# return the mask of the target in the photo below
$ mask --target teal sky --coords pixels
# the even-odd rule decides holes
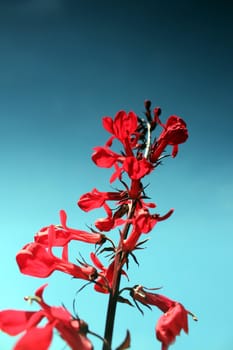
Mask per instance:
[[[232,71],[232,4],[228,1],[141,1],[39,0],[0,1],[0,126],[0,199],[2,250],[0,256],[1,295],[0,308],[37,309],[36,305],[30,306],[22,299],[44,283],[49,282],[45,295],[47,302],[52,305],[64,304],[72,311],[72,304],[75,293],[82,285],[82,281],[74,281],[58,272],[46,280],[20,275],[14,256],[25,244],[32,241],[34,233],[44,226],[59,223],[59,209],[66,209],[69,226],[84,229],[98,217],[99,212],[84,213],[76,205],[78,198],[95,187],[102,191],[111,190],[108,180],[111,172],[95,167],[91,160],[92,148],[104,144],[109,136],[102,128],[101,117],[108,115],[113,117],[118,110],[134,111],[142,117],[144,100],[149,99],[163,110],[161,118],[164,122],[170,114],[177,114],[187,122],[190,136],[186,144],[181,145],[177,158],[168,158],[150,177],[147,193],[157,205],[157,212],[162,214],[172,208],[176,210],[169,220],[159,223],[152,232],[146,249],[138,254],[139,268],[132,263],[128,272],[130,279],[129,285],[142,284],[148,287],[163,287],[161,293],[181,302],[199,317],[198,324],[189,319],[190,333],[179,337],[170,350],[231,350],[233,346],[232,319],[233,308],[232,301],[233,236],[232,231],[233,190],[232,137],[233,126]],[[154,327],[161,313],[156,309],[145,311],[144,317],[134,308],[119,304],[114,342],[115,347],[123,340],[127,328],[132,332],[132,350],[147,349],[160,349],[160,344],[154,337]],[[91,330],[103,334],[107,296],[95,293],[90,285],[77,296],[77,309],[79,316],[87,321]],[[80,243],[73,243],[70,257],[74,260],[81,253],[88,261],[90,249]],[[0,333],[0,348],[10,350],[16,340],[12,338]],[[65,344],[56,336],[52,350],[62,350]],[[101,348],[101,342],[92,337],[96,350]]]

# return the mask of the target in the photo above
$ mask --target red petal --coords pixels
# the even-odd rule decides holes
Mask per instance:
[[[18,334],[25,330],[32,316],[36,314],[37,312],[30,311],[10,310],[11,309],[7,310],[0,311],[0,329],[4,332],[8,334],[13,336]]]
[[[102,124],[105,129],[106,130],[110,133],[113,133],[113,121],[111,117],[103,117],[102,120]]]
[[[30,349],[37,350],[48,350],[52,340],[53,332],[53,327],[52,325],[48,325],[42,328],[33,328],[28,331],[16,344],[14,348],[14,350],[32,350]]]

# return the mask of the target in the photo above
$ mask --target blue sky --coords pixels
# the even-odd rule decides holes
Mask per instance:
[[[21,275],[15,262],[15,255],[22,246],[33,239],[33,235],[42,227],[59,221],[59,209],[66,209],[70,226],[84,229],[97,218],[97,213],[84,214],[76,205],[79,196],[95,187],[104,191],[111,190],[108,182],[109,172],[94,166],[90,158],[93,146],[102,145],[108,137],[101,125],[101,117],[107,115],[114,116],[119,109],[133,110],[142,116],[144,99],[151,99],[154,106],[158,105],[163,109],[162,120],[173,114],[179,115],[187,122],[190,136],[186,144],[182,145],[176,159],[167,158],[151,177],[148,193],[156,204],[158,212],[163,213],[174,206],[175,212],[169,220],[159,223],[151,234],[147,249],[139,253],[140,267],[132,265],[129,271],[130,285],[141,284],[150,287],[163,286],[162,293],[181,302],[198,316],[199,322],[195,323],[190,319],[190,335],[182,334],[171,348],[175,350],[231,350],[233,345],[232,325],[233,261],[232,211],[233,207],[232,122],[233,101],[232,96],[232,4],[227,1],[115,1],[31,0],[17,1],[9,0],[0,2],[0,101],[1,136],[0,141],[0,200],[2,248],[0,256],[1,294],[0,308],[30,308],[22,298],[46,282],[50,283],[45,293],[47,302],[56,306],[63,303],[72,311],[73,297],[82,284],[58,273],[47,279],[39,279]],[[124,337],[126,329],[130,329],[132,336],[132,349],[160,349],[160,344],[154,338],[154,326],[160,314],[159,310],[145,311],[144,317],[134,309],[119,304],[114,346],[118,345]],[[108,298],[104,295],[94,293],[91,286],[81,292],[77,300],[77,309],[80,317],[85,319],[93,331],[103,334],[103,320]],[[70,257],[75,259],[79,252],[88,258],[89,250],[83,244],[74,244]],[[3,350],[11,349],[16,339],[0,334],[0,345]],[[64,345],[57,336],[52,349],[62,349]],[[96,350],[101,348],[100,341],[92,338]]]

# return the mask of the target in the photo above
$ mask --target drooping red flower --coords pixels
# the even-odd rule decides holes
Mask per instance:
[[[140,285],[136,285],[131,291],[131,295],[133,299],[145,305],[152,305],[156,306],[162,311],[165,313],[169,310],[169,308],[175,305],[175,302],[172,300],[163,295],[146,291],[144,287]]]
[[[70,242],[71,240],[75,240],[87,243],[94,244],[101,244],[105,239],[104,235],[100,233],[91,233],[81,230],[70,228],[66,225],[67,217],[65,210],[61,210],[60,213],[61,225],[52,225],[53,229],[51,231],[51,226],[45,227],[35,234],[34,239],[37,243],[48,246],[54,246],[60,247],[64,246]]]
[[[145,305],[152,305],[157,307],[165,313],[160,317],[156,326],[156,336],[158,340],[162,342],[162,350],[167,350],[169,346],[174,342],[177,335],[180,335],[182,328],[188,334],[188,313],[192,316],[194,320],[198,319],[189,311],[185,309],[183,305],[178,302],[172,300],[163,295],[155,293],[151,293],[145,290],[141,285],[136,285],[131,291],[131,295],[133,299]]]
[[[37,277],[44,278],[49,276],[55,271],[60,271],[71,275],[76,278],[80,278],[86,280],[93,280],[96,275],[96,269],[89,265],[83,264],[83,266],[79,266],[72,263],[68,261],[67,252],[64,247],[62,259],[53,255],[51,249],[47,249],[44,245],[34,242],[26,245],[17,253],[16,258],[17,263],[21,272],[21,273],[32,276]]]
[[[56,329],[72,350],[92,350],[93,348],[91,342],[86,336],[87,330],[87,325],[85,332],[82,323],[85,321],[74,319],[65,307],[56,307],[47,305],[43,299],[43,291],[47,285],[42,285],[36,292],[34,297],[25,297],[26,300],[36,301],[41,307],[40,311],[6,310],[0,311],[0,330],[10,335],[16,335],[23,333],[22,337],[17,342],[14,347],[14,350],[48,350],[51,344],[53,335],[53,329]],[[48,322],[43,326],[39,323],[44,319]]]
[[[159,341],[161,341],[162,345],[162,350],[167,350],[170,344],[171,345],[175,340],[176,336],[180,335],[181,329],[182,331],[183,328],[184,332],[188,333],[188,311],[184,308],[182,304],[176,302],[173,306],[169,308],[167,312],[162,315],[159,319],[156,326],[156,336]]]
[[[164,129],[158,139],[152,147],[151,153],[150,156],[150,160],[153,164],[154,163],[158,160],[162,153],[168,145],[174,146],[173,147],[172,153],[172,157],[176,156],[178,152],[178,145],[185,142],[187,140],[188,136],[188,132],[186,124],[183,119],[177,116],[173,115],[168,118],[168,119],[165,125],[161,123],[158,117],[157,118],[158,123],[159,123]]]
[[[102,207],[104,205],[106,201],[120,201],[126,198],[127,194],[125,191],[113,192],[100,192],[95,188],[90,192],[86,193],[81,196],[77,204],[83,210],[87,212],[94,209]]]

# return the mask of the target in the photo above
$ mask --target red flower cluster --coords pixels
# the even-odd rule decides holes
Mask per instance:
[[[178,145],[186,141],[188,137],[188,133],[185,122],[178,116],[170,116],[165,125],[160,121],[159,116],[161,112],[160,108],[155,108],[153,118],[150,111],[150,101],[145,102],[147,120],[141,119],[133,112],[119,111],[113,119],[107,116],[103,118],[103,127],[111,135],[104,145],[95,147],[92,160],[99,167],[115,169],[108,182],[118,181],[122,188],[107,192],[100,191],[95,187],[89,192],[82,194],[77,203],[81,210],[88,212],[95,209],[104,209],[105,216],[96,219],[94,223],[95,227],[87,231],[72,228],[67,225],[67,216],[64,210],[60,210],[60,224],[43,227],[34,236],[34,241],[27,244],[17,253],[16,260],[21,273],[40,278],[46,278],[56,271],[63,272],[77,279],[83,280],[93,284],[95,291],[109,295],[109,303],[106,320],[106,329],[103,350],[111,350],[111,346],[114,317],[117,302],[122,301],[119,289],[121,276],[129,277],[124,270],[124,266],[128,267],[128,262],[131,257],[137,262],[135,255],[135,250],[141,248],[144,241],[140,241],[142,235],[146,235],[152,231],[157,223],[170,217],[175,209],[170,209],[163,216],[155,212],[156,204],[148,201],[142,181],[145,177],[153,172],[161,162],[167,146],[172,146],[172,157],[176,157],[178,150]],[[12,336],[24,332],[23,336],[16,344],[14,350],[47,349],[52,341],[52,333],[55,328],[72,350],[92,350],[92,345],[86,336],[88,329],[84,322],[73,318],[65,308],[49,307],[43,300],[44,285],[37,290],[34,298],[42,308],[36,312],[10,310],[0,311],[0,329]],[[147,292],[140,286],[131,288],[131,295],[136,303],[139,302],[145,305],[154,305],[160,308],[164,313],[156,327],[156,336],[162,343],[162,350],[167,350],[169,345],[173,342],[182,329],[187,333],[188,329],[187,316],[190,312],[186,310],[182,305],[161,295]],[[73,263],[68,259],[68,247],[73,240],[93,245],[96,250],[90,253],[91,265],[84,260]],[[110,253],[110,259],[106,267],[97,256],[106,251]],[[117,244],[114,237],[105,235],[116,228],[119,233]],[[152,140],[152,133],[158,126],[163,127],[160,135]],[[123,151],[113,150],[116,141],[122,145]],[[126,339],[118,349],[125,349],[129,341],[128,335]],[[62,256],[55,256],[54,247],[60,247]],[[47,323],[43,326],[39,326],[42,319],[47,319]]]

